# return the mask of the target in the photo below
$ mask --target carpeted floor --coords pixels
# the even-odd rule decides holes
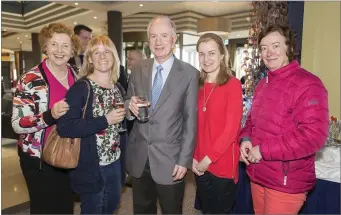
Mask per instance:
[[[195,194],[196,190],[195,184],[194,177],[192,172],[189,172],[186,177],[186,182],[184,199],[183,206],[183,214],[189,215],[200,214],[200,211],[195,210],[194,207]],[[129,215],[133,214],[132,193],[132,188],[125,187],[122,191],[121,199],[119,208],[116,214],[123,215]],[[21,208],[20,211],[15,212],[11,212],[7,211],[8,213],[6,214],[29,214],[29,209],[26,208],[29,207],[29,204],[25,204],[25,208]],[[74,214],[80,214],[80,204],[78,201],[76,204],[75,202]],[[162,214],[159,205],[158,207],[158,214]]]
[[[187,176],[186,177],[186,182],[184,199],[183,206],[183,214],[189,214],[193,215],[194,214],[198,214],[197,210],[194,209],[194,204],[196,188],[195,185],[194,177],[192,172],[188,172]],[[132,189],[130,188],[125,187],[122,193],[120,205],[119,209],[117,214],[129,214],[129,215],[133,214],[132,195]],[[159,206],[158,209],[158,214],[162,214]],[[77,213],[79,213],[78,210]]]

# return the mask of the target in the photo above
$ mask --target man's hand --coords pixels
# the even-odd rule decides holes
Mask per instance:
[[[136,96],[132,96],[129,102],[129,110],[136,116],[138,115],[139,109],[137,105],[138,103],[138,98]]]
[[[253,147],[252,148],[249,153],[248,158],[248,160],[252,163],[259,163],[259,162],[262,158],[262,154],[261,156],[259,145]]]
[[[204,173],[209,167],[209,166],[212,162],[208,156],[206,155],[196,166],[197,170],[200,172]]]
[[[250,141],[244,141],[241,143],[240,150],[240,156],[243,162],[247,165],[249,165],[250,164],[247,158],[248,158],[250,150],[252,149],[252,145]]]
[[[129,102],[129,109],[137,118],[139,111],[139,104],[141,108],[141,106],[147,106],[149,107],[150,106],[150,102],[148,101],[143,101],[136,96],[132,96]]]
[[[185,175],[187,171],[187,168],[176,164],[173,170],[173,175],[172,173],[173,179],[173,181],[175,181],[183,179],[183,178]]]
[[[192,170],[196,175],[200,176],[204,174],[204,173],[199,171],[196,166],[197,166],[198,162],[197,160],[193,158],[192,169]]]

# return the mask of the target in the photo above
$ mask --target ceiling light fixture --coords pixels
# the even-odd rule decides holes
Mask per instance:
[[[95,19],[97,19],[97,16],[92,17]]]
[[[78,3],[76,2],[75,1],[74,5],[78,6]]]
[[[228,35],[231,31],[231,22],[229,19],[223,18],[203,18],[198,21],[197,30],[198,34],[201,35],[205,34],[206,33],[214,33],[220,35]]]
[[[77,25],[77,22],[72,23],[75,25]]]
[[[138,6],[142,7],[145,5],[141,4]]]
[[[7,31],[7,29],[3,29],[3,31]]]
[[[18,40],[21,38],[17,37]]]
[[[25,37],[28,37],[28,35],[25,35]]]

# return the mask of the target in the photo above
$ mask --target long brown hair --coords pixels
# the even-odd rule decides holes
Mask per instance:
[[[108,48],[113,56],[114,60],[113,65],[111,69],[110,76],[110,82],[114,84],[118,81],[119,77],[120,69],[120,62],[117,51],[115,46],[109,37],[105,36],[96,36],[91,39],[87,46],[87,48],[84,57],[84,62],[82,67],[80,73],[82,77],[86,77],[94,72],[94,68],[93,64],[89,62],[89,58],[91,58],[95,50],[96,46],[101,45],[102,45]]]
[[[229,55],[227,50],[221,37],[216,34],[212,33],[204,33],[199,39],[197,43],[196,48],[197,52],[199,51],[198,49],[200,44],[204,42],[209,42],[207,41],[213,40],[218,46],[220,53],[220,54],[224,55],[223,59],[220,64],[220,69],[215,81],[215,85],[220,86],[226,84],[230,79],[233,76],[231,70],[228,66],[229,59]],[[200,71],[199,86],[201,89],[204,85],[204,83],[207,78],[207,73],[201,69]]]

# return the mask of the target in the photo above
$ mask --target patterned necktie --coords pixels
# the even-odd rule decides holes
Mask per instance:
[[[157,71],[154,78],[152,89],[152,108],[154,109],[155,106],[157,102],[162,90],[163,80],[161,71],[163,70],[163,69],[161,65],[158,65],[156,69],[157,69]]]

